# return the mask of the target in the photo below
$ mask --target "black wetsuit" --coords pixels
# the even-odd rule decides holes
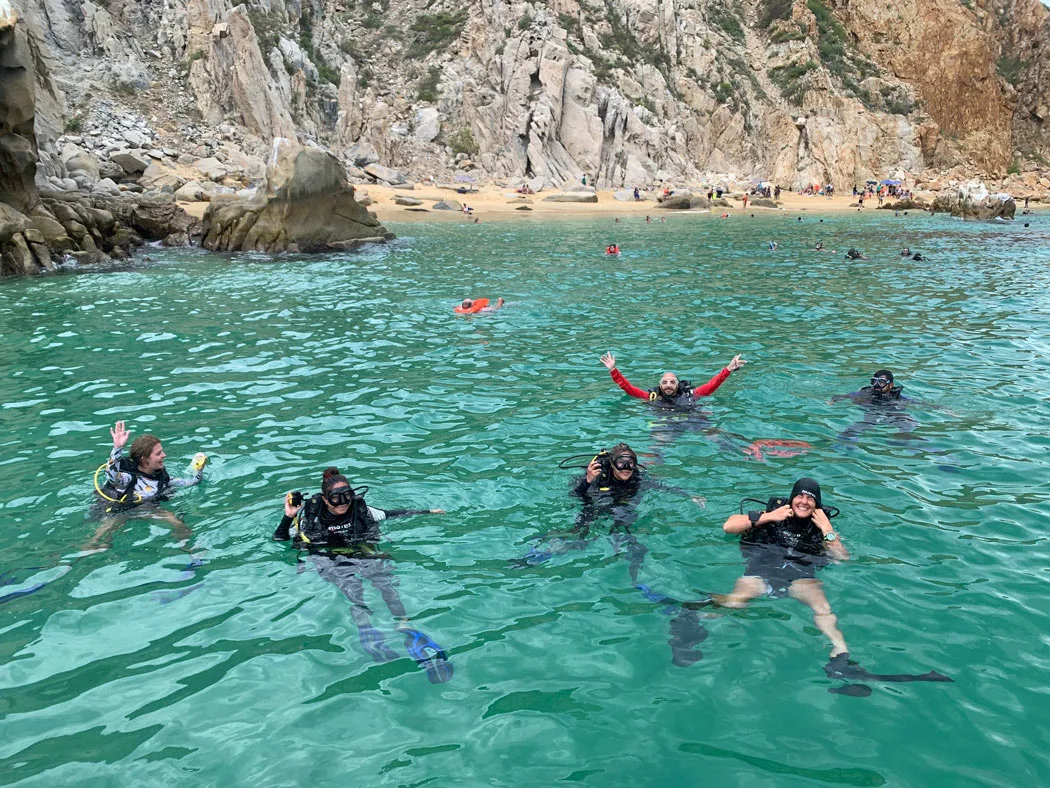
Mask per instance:
[[[378,522],[396,517],[427,513],[429,510],[384,510],[368,506],[362,496],[356,496],[346,515],[336,515],[330,512],[319,494],[305,502],[295,517],[284,516],[273,535],[273,539],[279,541],[292,540],[295,546],[309,551],[321,577],[337,586],[352,603],[351,615],[362,634],[372,628],[370,610],[365,603],[362,579],[368,579],[381,594],[392,615],[398,618],[406,618],[406,611],[396,589],[396,581],[387,555],[378,551],[377,545],[381,537]]]
[[[767,593],[775,597],[783,597],[791,583],[796,580],[816,577],[816,570],[823,567],[829,562],[822,533],[810,517],[803,520],[791,515],[784,522],[756,525],[741,535],[740,548],[746,562],[744,576],[761,578],[767,585]]]
[[[916,440],[910,435],[919,424],[907,413],[906,407],[910,403],[915,403],[913,399],[902,395],[902,386],[891,387],[888,392],[880,393],[871,386],[865,386],[859,390],[846,395],[838,395],[832,398],[832,402],[848,399],[864,408],[864,417],[839,433],[837,439],[842,442],[854,443],[861,433],[874,426],[890,426],[899,430],[897,438]]]

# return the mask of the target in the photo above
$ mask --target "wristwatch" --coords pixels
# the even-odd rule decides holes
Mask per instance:
[[[747,515],[750,521],[751,526],[754,527],[757,525],[760,518],[762,514],[762,512],[755,510],[750,510]]]
[[[828,533],[823,536],[824,541],[832,542],[837,540],[837,536],[833,531]]]

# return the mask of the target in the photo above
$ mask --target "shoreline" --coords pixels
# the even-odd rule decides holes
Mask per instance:
[[[386,185],[355,185],[355,199],[371,198],[368,210],[374,212],[380,222],[450,222],[465,224],[540,217],[544,219],[615,218],[638,218],[648,214],[654,220],[679,215],[720,217],[724,214],[731,216],[744,214],[789,216],[802,214],[823,215],[892,213],[867,204],[862,210],[855,207],[856,198],[851,195],[816,196],[783,191],[778,208],[751,206],[744,208],[740,197],[727,197],[730,206],[688,210],[660,208],[654,197],[637,201],[615,200],[613,190],[597,190],[598,203],[546,202],[543,193],[528,196],[518,195],[508,188],[484,186],[469,194],[461,194],[449,188],[416,184],[414,189],[401,189]],[[459,210],[433,210],[433,205],[442,200],[455,200],[472,208],[474,213],[468,215]],[[208,206],[208,202],[178,202],[185,211],[199,220]],[[408,197],[422,201],[420,206],[395,205],[396,197]],[[1050,210],[1050,205],[1038,203],[1029,207],[1032,214]],[[1019,210],[1014,221],[1020,221],[1024,215]],[[519,210],[524,205],[531,210]]]
[[[656,221],[661,217],[680,215],[706,215],[717,218],[728,212],[729,216],[752,213],[756,215],[837,214],[858,213],[853,195],[818,196],[804,195],[793,192],[782,192],[779,208],[744,206],[738,196],[728,198],[729,207],[689,210],[660,208],[654,198],[638,201],[621,201],[614,199],[614,190],[597,190],[598,203],[544,202],[544,193],[529,196],[517,195],[511,189],[485,186],[472,193],[460,194],[450,189],[417,184],[415,189],[399,189],[384,185],[355,186],[357,200],[367,196],[373,201],[367,208],[375,212],[380,222],[450,221],[460,223],[474,223],[475,218],[482,222],[491,220],[526,219],[530,217],[557,218],[617,217],[634,218],[648,214]],[[456,210],[433,210],[432,205],[441,200],[455,200],[474,209],[470,216]],[[422,200],[421,206],[403,206],[393,203],[397,196]],[[883,211],[869,204],[858,212],[866,215]],[[1030,209],[1036,211],[1050,210],[1049,205],[1037,204]],[[1019,208],[1015,221],[1022,217]],[[517,210],[526,205],[530,211]]]

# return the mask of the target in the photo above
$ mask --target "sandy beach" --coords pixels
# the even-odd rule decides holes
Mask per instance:
[[[513,189],[493,186],[480,186],[474,191],[464,194],[446,186],[416,183],[412,189],[375,184],[355,186],[357,199],[371,198],[370,208],[382,222],[441,221],[465,223],[528,218],[631,217],[650,215],[653,219],[682,214],[721,216],[745,213],[741,192],[728,197],[729,208],[715,206],[709,210],[677,210],[660,208],[656,200],[657,192],[644,192],[641,201],[622,201],[615,199],[613,190],[597,190],[598,203],[547,202],[543,198],[559,191],[552,190],[533,195],[518,195]],[[778,213],[786,214],[858,212],[854,195],[816,196],[785,191],[781,193],[780,208],[757,207],[748,202],[746,213]],[[434,210],[432,206],[443,200],[454,200],[473,209],[470,215],[458,210]],[[202,217],[208,202],[179,202],[190,215]],[[397,205],[395,201],[398,196],[422,201],[418,206]],[[864,214],[877,210],[877,200],[865,199]],[[1049,206],[1033,203],[1032,209],[1046,210]],[[933,194],[922,196],[932,203]],[[1017,218],[1021,218],[1019,203]]]
[[[728,198],[730,208],[714,207],[709,211],[688,211],[663,209],[658,206],[656,192],[644,192],[641,201],[622,201],[615,199],[613,190],[597,190],[598,203],[546,202],[544,198],[559,191],[552,190],[533,195],[518,195],[513,189],[490,186],[479,186],[476,191],[464,194],[434,185],[416,184],[414,189],[399,189],[383,185],[357,186],[357,198],[371,197],[371,208],[382,222],[420,220],[466,222],[508,219],[522,219],[532,216],[552,217],[623,216],[650,215],[654,218],[685,213],[718,215],[744,212],[741,194]],[[783,191],[781,198],[782,207],[777,209],[753,207],[748,203],[747,211],[756,213],[780,211],[784,213],[857,211],[849,206],[857,200],[852,195],[829,197],[800,195]],[[433,210],[433,205],[442,200],[455,200],[474,209],[469,217],[460,211]],[[421,206],[406,206],[394,204],[397,197],[414,198],[423,201]],[[865,211],[874,209],[866,206]]]

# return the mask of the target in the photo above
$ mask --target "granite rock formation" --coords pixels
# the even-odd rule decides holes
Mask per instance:
[[[277,140],[267,173],[266,188],[250,196],[217,196],[212,199],[204,216],[204,234],[202,245],[212,251],[312,252],[355,249],[367,243],[382,243],[394,237],[369,212],[354,199],[354,188],[348,183],[343,165],[331,154],[318,149],[302,147],[285,140]]]

